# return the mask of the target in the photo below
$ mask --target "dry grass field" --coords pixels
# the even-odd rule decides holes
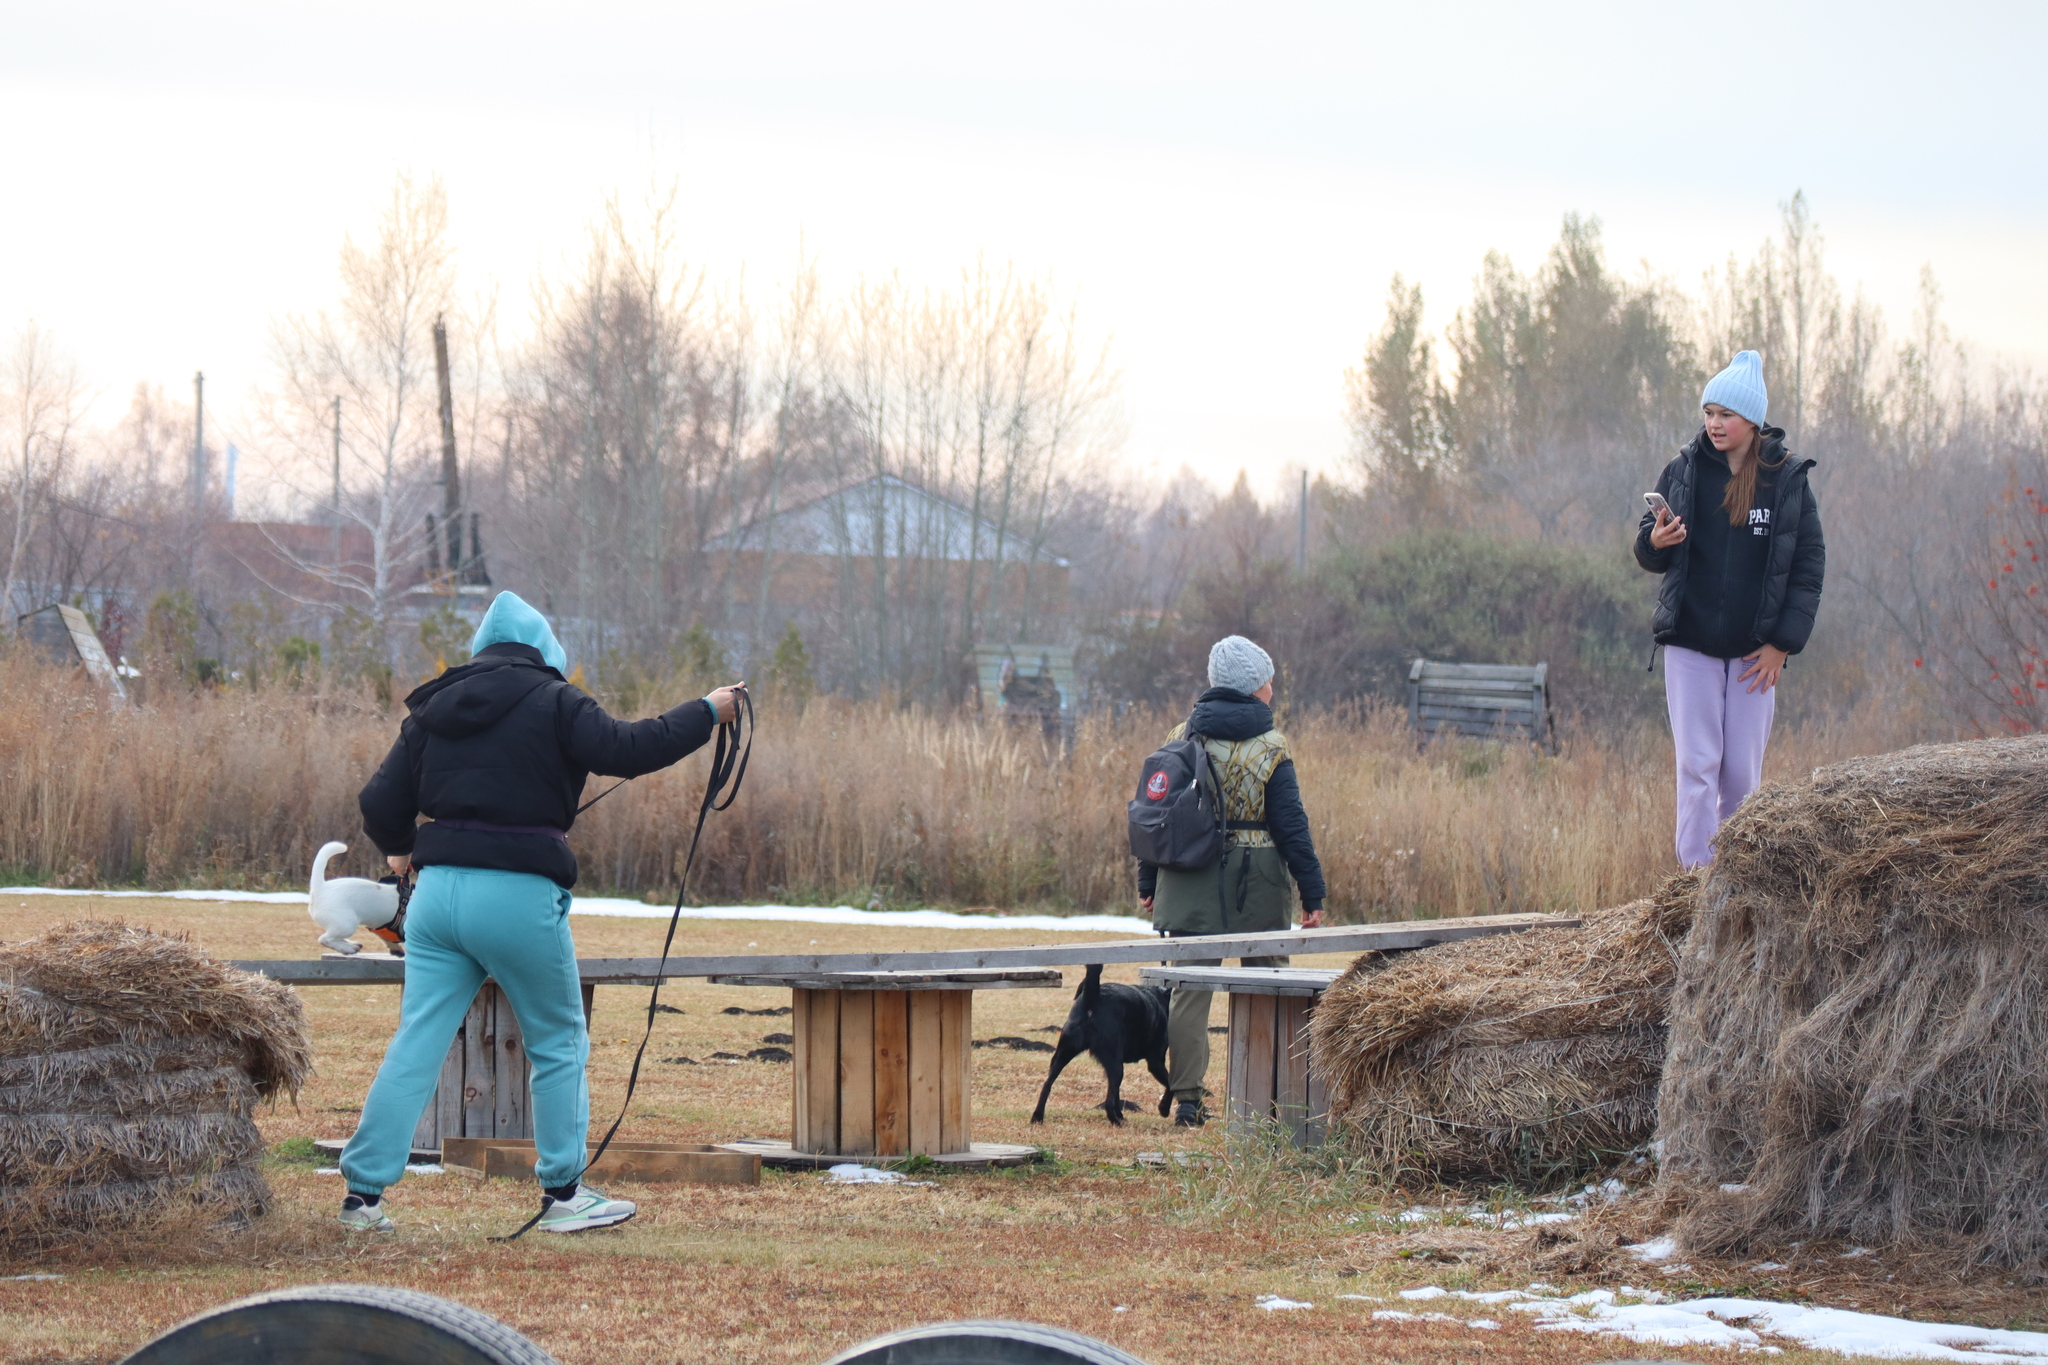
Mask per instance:
[[[1741,1293],[1984,1325],[2026,1327],[2048,1318],[2048,1294],[1994,1277],[1962,1284],[1890,1255],[1842,1259],[1840,1247],[1788,1249],[1777,1272],[1701,1262],[1665,1277],[1613,1246],[1626,1217],[1589,1218],[1569,1231],[1501,1232],[1460,1218],[1400,1220],[1410,1205],[1442,1206],[1444,1191],[1379,1189],[1331,1165],[1250,1148],[1225,1161],[1221,1133],[1175,1130],[1148,1110],[1113,1132],[1099,1114],[1100,1071],[1084,1059],[1061,1080],[1043,1130],[1027,1125],[1046,1056],[986,1048],[976,1051],[975,1137],[1047,1144],[1057,1159],[1008,1173],[931,1175],[926,1185],[830,1185],[821,1175],[768,1173],[755,1188],[618,1187],[641,1203],[641,1217],[618,1231],[490,1244],[533,1210],[533,1188],[448,1175],[408,1177],[389,1197],[397,1235],[347,1238],[330,1222],[341,1181],[302,1162],[269,1162],[278,1207],[249,1232],[167,1227],[140,1242],[77,1248],[0,1264],[0,1362],[109,1362],[182,1317],[242,1294],[301,1282],[350,1281],[406,1285],[468,1302],[513,1324],[569,1365],[731,1362],[735,1365],[811,1365],[861,1338],[912,1323],[976,1316],[1039,1319],[1108,1339],[1157,1365],[1296,1365],[1304,1360],[1582,1362],[1643,1353],[1712,1361],[1714,1349],[1658,1347],[1532,1328],[1524,1316],[1451,1299],[1407,1306],[1397,1291],[1435,1283],[1453,1289],[1646,1285],[1683,1294]],[[652,1057],[696,1057],[698,1063],[652,1065],[625,1131],[638,1139],[711,1140],[788,1133],[791,1074],[785,1065],[710,1063],[711,1052],[744,1052],[785,1027],[783,1016],[723,1014],[786,1004],[785,993],[683,982],[666,987]],[[395,1016],[393,987],[306,988],[318,1073],[299,1098],[262,1120],[268,1140],[346,1136]],[[188,934],[218,956],[312,957],[312,928],[298,906],[16,896],[0,903],[0,934],[12,939],[91,914]],[[876,949],[1035,941],[1032,935],[733,922],[686,922],[680,944],[689,952]],[[616,1105],[646,1002],[643,988],[601,987],[597,997],[592,1086],[601,1123]],[[1005,991],[977,995],[974,1036],[1035,1036],[1065,1015],[1067,991]],[[586,956],[654,953],[660,921],[579,918],[574,927]],[[1411,1306],[1446,1312],[1452,1321],[1375,1322],[1373,1311]],[[1310,1310],[1267,1312],[1253,1302],[1267,1292],[1314,1304]],[[1184,1168],[1137,1165],[1143,1151],[1187,1154]],[[1140,1104],[1157,1098],[1150,1080],[1127,1087]],[[1842,1359],[1793,1349],[1789,1361]],[[1464,1325],[1484,1315],[1502,1324],[1492,1331]]]

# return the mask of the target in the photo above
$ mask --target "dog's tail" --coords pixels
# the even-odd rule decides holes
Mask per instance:
[[[318,850],[312,865],[309,883],[309,899],[317,899],[322,884],[325,880],[325,870],[332,857],[347,852],[349,845],[336,841],[328,841]]]
[[[1080,997],[1086,1013],[1092,1014],[1096,1007],[1100,997],[1102,969],[1102,964],[1092,964],[1087,966],[1080,993]]]

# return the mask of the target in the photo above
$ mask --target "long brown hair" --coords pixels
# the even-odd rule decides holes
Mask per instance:
[[[1754,499],[1759,469],[1763,462],[1764,435],[1762,426],[1756,426],[1745,458],[1739,468],[1732,454],[1729,460],[1731,475],[1721,504],[1731,526],[1738,527],[1745,524]],[[1782,453],[1778,461],[1765,467],[1776,469],[1782,466],[1786,457]]]

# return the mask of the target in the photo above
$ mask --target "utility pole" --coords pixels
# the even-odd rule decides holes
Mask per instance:
[[[332,563],[338,567],[341,559],[341,515],[340,511],[342,435],[341,420],[342,398],[338,395],[333,398],[333,454],[331,515],[332,525]]]
[[[1305,468],[1301,475],[1301,483],[1299,512],[1298,570],[1305,575],[1307,563],[1309,473]]]
[[[203,509],[205,490],[204,413],[203,387],[204,381],[203,371],[195,372],[195,435],[190,467],[190,496],[193,509],[197,512]]]
[[[439,410],[442,440],[442,479],[444,490],[443,517],[448,535],[447,556],[448,569],[455,585],[460,585],[463,562],[461,551],[461,502],[452,395],[452,382],[444,316],[437,315],[433,331],[439,388]]]

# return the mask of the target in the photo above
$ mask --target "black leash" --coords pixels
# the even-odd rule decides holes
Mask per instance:
[[[688,879],[709,812],[727,810],[739,793],[750,756],[755,724],[750,694],[743,686],[738,692],[734,721],[718,724],[712,764],[679,883],[678,893],[649,1000],[645,1029],[634,1059],[621,1108],[599,1145],[574,1180],[576,1184],[605,1153],[628,1113],[658,1013],[659,991],[686,898]],[[511,1235],[489,1238],[493,1242],[512,1243],[536,1226],[548,1207],[544,1198],[541,1210]],[[619,787],[623,780],[579,808],[579,812]]]

